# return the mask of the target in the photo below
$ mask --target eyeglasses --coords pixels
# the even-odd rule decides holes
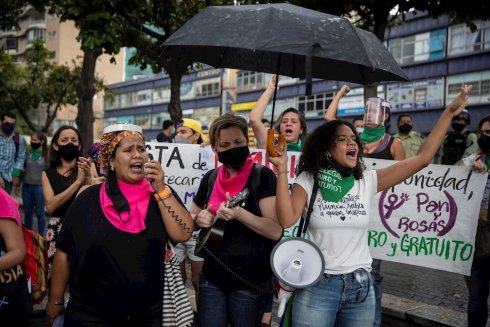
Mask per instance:
[[[481,135],[482,134],[489,136],[490,136],[490,129],[483,129],[477,132]]]

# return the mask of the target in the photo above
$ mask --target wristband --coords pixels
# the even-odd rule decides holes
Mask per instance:
[[[47,301],[49,301],[47,302],[55,305],[64,305],[65,301],[64,299],[60,300],[56,301],[58,300],[52,300],[49,296]]]
[[[170,189],[166,184],[164,188],[161,192],[157,193],[155,193],[154,196],[157,201],[161,201],[166,199],[173,195]]]

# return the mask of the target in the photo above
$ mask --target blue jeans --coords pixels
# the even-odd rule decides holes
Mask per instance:
[[[41,185],[33,185],[24,183],[22,186],[22,194],[24,209],[24,223],[26,227],[32,230],[33,224],[33,214],[35,210],[38,221],[38,233],[43,236],[46,222],[43,193]]]
[[[383,290],[382,279],[383,281],[383,276],[381,273],[381,260],[377,259],[373,259],[371,275],[372,277],[375,294],[375,319],[373,325],[375,327],[381,327],[382,310],[382,306],[381,302]]]
[[[296,289],[292,314],[293,326],[324,327],[370,327],[373,325],[375,310],[375,298],[370,273],[363,269],[358,269],[351,273],[340,275],[334,275],[324,274],[323,278],[313,286],[303,289]]]
[[[261,319],[263,314],[266,295],[257,291],[253,290],[224,291],[207,280],[202,273],[200,279],[199,295],[197,308],[198,308],[198,327],[227,327],[229,322],[232,327],[255,327],[260,326]]]
[[[465,276],[465,280],[469,293],[467,318],[468,320],[468,326],[477,327],[482,327],[486,326],[488,315],[488,302],[489,294],[490,272],[490,258],[485,258],[487,259],[475,260],[473,262],[470,276]]]

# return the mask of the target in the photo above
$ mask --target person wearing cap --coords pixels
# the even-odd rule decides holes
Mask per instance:
[[[194,252],[196,245],[196,241],[199,234],[199,230],[194,232],[189,240],[185,242],[177,244],[175,247],[175,253],[179,259],[182,278],[185,284],[187,278],[186,261],[188,258],[191,269],[191,279],[193,287],[195,291],[196,303],[198,303],[199,287],[200,274],[201,274],[204,259],[194,254]],[[175,142],[183,144],[202,144],[203,142],[201,135],[202,127],[199,121],[193,119],[183,118],[176,126],[176,131]]]
[[[435,163],[450,165],[458,164],[460,160],[469,156],[477,152],[478,150],[477,135],[468,129],[471,122],[471,117],[468,111],[465,109],[460,113],[453,117],[452,124],[451,122],[452,131],[448,132],[438,154],[438,156],[435,160]]]
[[[32,298],[28,288],[28,281],[23,266],[26,253],[26,249],[22,232],[18,202],[7,193],[4,189],[0,188],[0,277],[0,313],[0,322],[2,326],[29,326],[29,319],[33,309]]]
[[[204,142],[201,136],[202,127],[200,122],[196,120],[192,119],[184,118],[176,125],[176,130],[175,143],[188,144],[200,144]]]
[[[129,123],[105,127],[101,141],[100,157],[107,179],[101,184],[91,186],[80,193],[67,212],[64,223],[57,240],[58,250],[55,255],[47,309],[48,323],[52,324],[55,317],[64,312],[64,326],[162,326],[162,303],[164,280],[164,260],[167,241],[182,242],[188,239],[194,228],[194,222],[176,193],[164,182],[164,172],[158,160],[149,160],[141,127]],[[70,288],[70,300],[64,311],[64,295],[69,282]]]

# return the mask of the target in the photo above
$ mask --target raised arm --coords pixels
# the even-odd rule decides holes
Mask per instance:
[[[453,117],[461,112],[466,107],[468,100],[468,95],[472,86],[465,85],[459,95],[445,108],[425,142],[422,145],[416,156],[400,161],[388,167],[377,170],[378,180],[378,185],[377,190],[380,191],[393,186],[401,182],[427,166],[432,160],[444,138],[448,127]]]
[[[343,85],[337,94],[335,95],[327,109],[324,115],[324,120],[328,122],[329,121],[338,119],[337,118],[337,112],[340,100],[343,97],[350,91],[350,87],[346,85]]]
[[[268,157],[269,161],[277,167],[277,181],[275,205],[277,218],[280,225],[284,228],[289,228],[295,224],[305,208],[307,200],[307,193],[300,185],[294,184],[291,194],[289,194],[287,165],[287,152],[276,147],[279,157]]]
[[[266,148],[267,140],[267,129],[261,120],[263,119],[264,113],[269,102],[274,93],[275,84],[278,80],[277,75],[273,75],[269,82],[267,87],[256,103],[249,115],[249,121],[254,133],[255,137],[257,141],[257,148]]]

